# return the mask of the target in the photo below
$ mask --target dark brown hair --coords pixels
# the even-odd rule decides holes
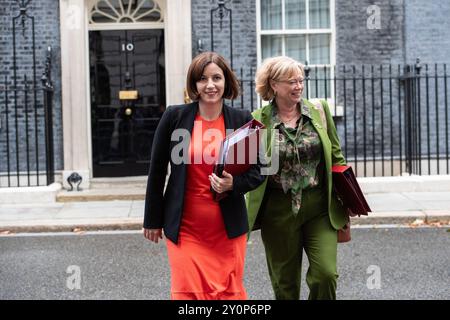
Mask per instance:
[[[240,87],[239,82],[231,68],[225,59],[220,55],[214,52],[203,52],[195,57],[191,63],[188,71],[187,78],[187,92],[190,98],[196,102],[199,98],[199,94],[197,91],[196,83],[200,80],[203,74],[205,68],[208,64],[213,63],[220,67],[224,74],[225,79],[224,98],[232,100],[239,96],[240,92]]]

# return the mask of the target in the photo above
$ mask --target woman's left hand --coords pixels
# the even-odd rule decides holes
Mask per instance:
[[[222,175],[224,176],[221,178],[216,175],[217,174],[212,173],[209,177],[210,182],[213,189],[215,191],[218,193],[222,193],[233,189],[233,176],[225,171],[223,171]]]

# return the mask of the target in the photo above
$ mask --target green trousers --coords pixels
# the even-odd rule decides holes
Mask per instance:
[[[309,267],[306,277],[306,281],[310,290],[309,299],[336,299],[337,273],[337,232],[331,225],[328,214],[326,193],[319,189],[307,190],[302,196],[302,206],[299,213],[295,217],[291,210],[291,200],[290,193],[286,194],[280,189],[268,189],[264,199],[261,223],[261,235],[265,249],[268,268],[276,300],[286,299],[298,300],[300,296],[302,253],[304,248],[309,261]]]

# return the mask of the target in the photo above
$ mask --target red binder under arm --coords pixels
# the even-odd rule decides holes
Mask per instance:
[[[224,170],[234,176],[240,175],[248,170],[253,164],[257,164],[258,158],[259,137],[260,129],[264,128],[263,124],[257,120],[253,119],[229,135],[222,141],[217,162],[214,167],[213,171],[217,176],[222,177],[222,173]],[[219,201],[228,195],[226,193],[218,194],[211,188],[215,200]]]
[[[342,166],[338,165],[332,167],[333,183],[333,187],[335,191],[340,198],[343,202],[344,206],[350,209],[354,215],[367,215],[371,210],[358,183],[351,167],[349,166]]]

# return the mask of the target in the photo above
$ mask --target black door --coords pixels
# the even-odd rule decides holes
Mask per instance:
[[[89,31],[90,57],[90,72],[93,167],[93,177],[112,177],[146,175],[148,172],[153,134],[165,108],[164,30],[159,29],[152,30],[100,31]]]

